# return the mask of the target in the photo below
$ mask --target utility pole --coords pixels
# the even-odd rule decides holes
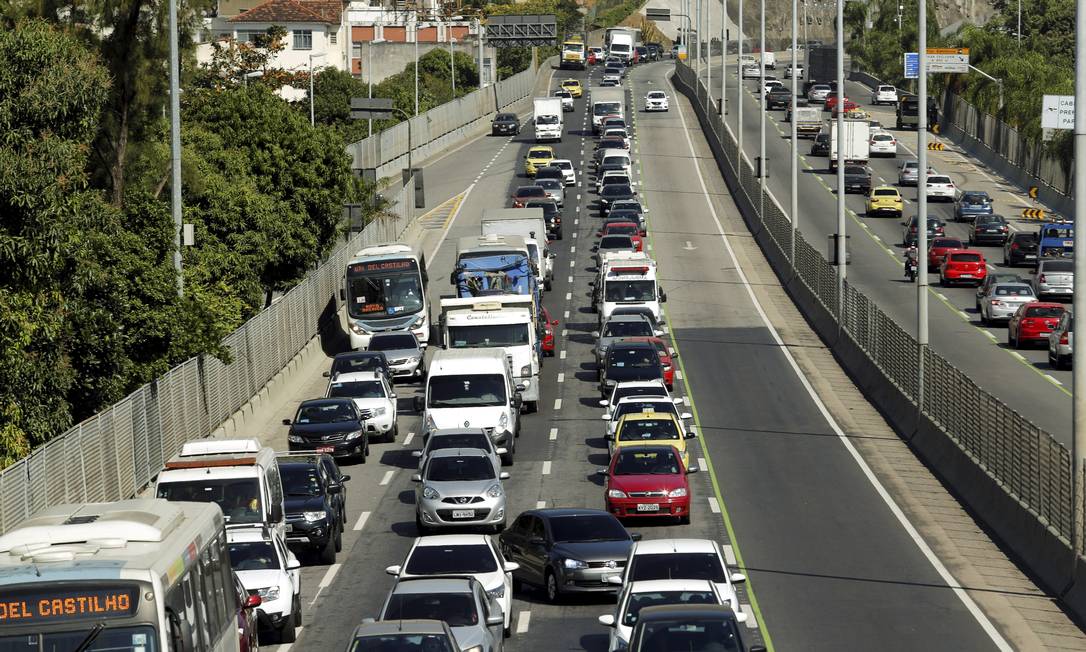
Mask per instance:
[[[705,12],[706,16],[706,28],[705,32],[708,45],[706,59],[706,110],[707,114],[711,110],[712,104],[712,92],[711,73],[712,67],[711,63],[712,49],[711,45],[712,25],[712,8],[709,0],[705,0],[706,2]]]
[[[484,84],[484,27],[481,20],[477,20],[478,30],[478,42],[479,46],[478,57],[478,88],[483,88]]]
[[[1078,557],[1083,548],[1083,498],[1086,493],[1084,456],[1086,452],[1086,358],[1079,347],[1079,352],[1072,351],[1073,429],[1072,454],[1073,465],[1072,496],[1073,530],[1071,539],[1072,547],[1072,571],[1070,579],[1074,583]],[[1086,146],[1086,0],[1076,0],[1075,77],[1075,122],[1073,136],[1074,154],[1077,161],[1086,161]],[[1073,185],[1075,193],[1086,193],[1086,172],[1082,165],[1075,165]],[[1076,231],[1086,222],[1086,206],[1079,200],[1075,203],[1074,218]],[[1074,314],[1083,315],[1086,308],[1086,296],[1081,292],[1077,292],[1073,299]],[[1086,274],[1086,256],[1076,256],[1074,260],[1075,273]],[[1075,197],[1086,197],[1086,194],[1076,194]]]
[[[728,35],[727,24],[728,20],[726,8],[726,0],[721,0],[721,32],[722,52],[720,73],[721,83],[721,98],[719,108],[719,112],[721,116],[726,116],[726,106],[726,58],[728,46]]]
[[[767,107],[765,97],[765,55],[766,51],[765,36],[765,0],[761,0],[759,18],[759,46],[760,54],[759,58],[760,82],[758,91],[759,105],[759,149],[758,168],[759,190],[758,204],[760,217],[764,220],[764,197],[765,193],[767,164],[766,157],[766,119]]]
[[[454,40],[451,28],[447,26],[449,43],[450,64],[450,68],[452,87],[452,96],[454,100],[456,97],[456,75],[454,49]]]
[[[744,154],[743,145],[744,136],[742,84],[743,80],[742,73],[744,31],[744,0],[739,0],[738,14],[737,37],[737,82],[736,87],[737,126],[736,133],[737,137],[738,157],[737,167],[741,168]]]
[[[792,116],[790,122],[791,140],[790,191],[790,224],[791,232],[789,261],[792,268],[792,273],[795,274],[795,243],[797,232],[797,223],[799,218],[798,205],[798,134],[796,116],[796,110],[798,106],[798,98],[799,80],[797,76],[798,0],[792,0],[792,39],[791,43],[792,47],[791,65],[792,69]]]
[[[313,54],[309,54],[309,101],[310,107],[311,127],[315,125],[315,112],[314,89],[314,73],[313,60],[316,58],[326,57],[327,52],[323,53]]]
[[[843,15],[844,0],[838,0],[836,7],[836,29],[837,103],[835,108],[837,113],[836,123],[837,129],[836,139],[837,193],[837,233],[836,244],[837,282],[838,290],[837,311],[838,329],[841,330],[844,317],[844,297],[847,263],[844,160],[845,148],[844,120],[845,94],[844,57],[845,37]],[[831,141],[831,153],[833,147]]]
[[[928,275],[925,257],[928,243],[927,232],[927,203],[926,188],[928,173],[926,132],[928,127],[927,114],[927,29],[926,2],[922,0],[918,2],[918,53],[919,59],[918,84],[918,126],[917,151],[918,155],[917,240],[918,273],[917,278],[917,343],[918,347],[917,392],[917,430],[920,426],[925,403],[925,360],[929,341],[928,324]]]
[[[418,22],[419,18],[418,13],[415,13],[413,18],[414,32],[414,116],[418,117],[419,111],[419,77],[418,30]]]
[[[701,28],[702,24],[701,12],[702,6],[702,0],[696,0],[695,8],[696,16],[695,20],[696,24],[695,33],[695,78],[700,83],[701,67],[701,44],[702,32]]]
[[[170,50],[169,73],[170,95],[170,132],[171,154],[171,211],[174,223],[174,245],[173,256],[178,296],[183,297],[184,285],[181,249],[181,236],[183,228],[182,216],[181,171],[180,111],[179,100],[180,93],[179,82],[179,56],[177,6],[177,0],[169,0],[169,44]]]

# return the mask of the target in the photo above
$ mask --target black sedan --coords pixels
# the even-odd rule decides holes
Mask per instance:
[[[640,535],[631,535],[613,515],[599,510],[575,508],[528,510],[519,515],[510,527],[499,536],[499,545],[505,559],[519,564],[519,568],[513,572],[514,584],[526,583],[542,587],[551,603],[561,601],[563,594],[579,592],[613,592],[617,586],[608,582],[610,576],[621,576],[630,548]]]
[[[349,398],[327,398],[303,401],[299,407],[293,420],[284,418],[283,424],[291,427],[288,433],[288,446],[290,451],[310,451],[330,454],[337,457],[348,457],[357,456],[364,463],[369,452],[369,440],[364,420],[354,401]]]
[[[1009,236],[1009,226],[1005,218],[999,215],[993,214],[989,215],[977,215],[970,230],[969,241],[970,246],[975,245],[993,245],[1002,246]]]
[[[516,114],[510,113],[498,113],[492,121],[491,132],[492,135],[514,135],[519,134],[520,128],[520,122]]]
[[[605,216],[609,212],[611,204],[617,201],[634,199],[636,196],[636,191],[628,184],[610,184],[602,188],[599,197],[599,209],[601,216]]]
[[[869,169],[864,166],[856,165],[845,165],[843,170],[844,176],[844,187],[845,193],[856,192],[866,195],[870,194],[871,188],[871,173]]]
[[[621,382],[663,380],[663,367],[654,344],[648,341],[640,341],[618,340],[609,347],[602,366],[599,385],[601,396],[605,398],[611,394],[615,385]]]

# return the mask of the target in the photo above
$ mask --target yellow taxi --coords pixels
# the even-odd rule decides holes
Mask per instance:
[[[568,79],[561,82],[562,88],[566,90],[575,98],[580,98],[583,94],[583,87],[580,81],[576,79]]]
[[[534,177],[538,168],[544,167],[551,164],[556,157],[554,150],[551,146],[543,146],[537,145],[531,147],[528,151],[525,157],[525,171],[528,176]]]
[[[890,215],[900,218],[903,212],[903,199],[899,191],[896,187],[885,185],[873,187],[868,198],[866,212],[867,216]]]
[[[696,437],[692,432],[687,432],[683,424],[674,414],[658,412],[642,412],[623,415],[616,426],[614,435],[609,447],[612,455],[615,451],[624,447],[635,446],[670,444],[678,450],[682,458],[684,467],[689,468],[689,452],[687,448],[686,440]]]

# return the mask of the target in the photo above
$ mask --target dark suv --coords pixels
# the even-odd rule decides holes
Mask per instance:
[[[322,564],[331,564],[335,562],[337,552],[342,550],[342,536],[346,518],[344,483],[350,479],[350,475],[343,475],[334,460],[328,454],[280,454],[277,459],[284,495],[284,508],[287,524],[287,543],[305,548],[318,554]]]
[[[561,211],[554,200],[549,199],[536,199],[530,200],[525,204],[525,208],[539,208],[543,210],[544,217],[547,231],[547,236],[556,240],[562,240],[562,216]]]
[[[510,113],[498,113],[492,121],[492,127],[491,131],[492,135],[515,135],[519,134],[520,128],[520,121],[516,114]]]
[[[325,398],[308,400],[301,403],[294,419],[284,419],[283,424],[289,426],[288,445],[290,451],[303,451],[329,454],[342,457],[358,456],[363,464],[369,452],[369,442],[365,421],[352,398]]]
[[[604,399],[609,396],[617,382],[663,380],[663,368],[654,344],[648,341],[632,341],[620,339],[611,344],[603,361],[599,389]]]
[[[829,156],[830,144],[830,134],[827,132],[821,132],[816,135],[811,147],[810,152],[811,156]]]
[[[1024,264],[1033,265],[1037,263],[1038,249],[1037,233],[1016,232],[1003,242],[1004,264],[1010,266],[1015,266]]]

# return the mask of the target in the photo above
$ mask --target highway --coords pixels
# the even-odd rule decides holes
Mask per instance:
[[[970,287],[940,287],[937,272],[930,277],[929,316],[930,342],[935,351],[970,376],[973,380],[1069,447],[1071,430],[1070,371],[1060,371],[1048,365],[1046,348],[1015,350],[1007,344],[1007,328],[1003,325],[983,326],[975,306],[975,290]],[[847,222],[852,258],[846,278],[910,333],[916,334],[916,288],[903,277],[903,224],[893,217],[865,217],[865,197],[857,193],[846,196]],[[798,227],[806,239],[821,251],[826,251],[827,236],[836,231],[836,178],[828,169],[828,158],[810,156],[811,139],[800,139],[798,148],[801,156],[798,189],[800,211]],[[1020,220],[1021,209],[1030,206],[1023,190],[991,175],[946,142],[947,151],[928,151],[928,163],[939,172],[950,175],[959,189],[986,190],[994,199],[995,213],[1005,216],[1013,229],[1034,232],[1037,224]],[[870,105],[871,90],[856,82],[846,82],[846,94],[899,139],[898,157],[871,158],[872,184],[896,185],[898,168],[906,160],[915,158],[916,130],[896,130],[894,107]],[[768,188],[787,212],[790,204],[790,126],[783,110],[769,111],[766,123],[766,156],[769,161]],[[759,154],[759,106],[756,99],[757,79],[742,82],[744,105],[744,152],[753,161]],[[954,203],[928,202],[929,215],[946,221],[946,236],[966,239],[968,223],[954,223]],[[1022,267],[1013,270],[1003,267],[1002,247],[981,246],[992,272],[1014,272],[1029,280],[1032,270]],[[733,63],[729,68],[727,84],[728,123],[737,134],[736,75]],[[916,214],[916,189],[903,187],[906,218]],[[766,72],[783,80],[783,68],[791,55],[778,53],[778,70]],[[714,89],[719,79],[719,58],[714,60]]]
[[[781,650],[967,650],[1012,649],[1000,631],[947,572],[842,434],[773,328],[735,255],[731,240],[745,235],[724,229],[722,220],[735,220],[735,210],[687,103],[667,81],[670,62],[632,68],[629,82],[635,107],[649,89],[667,89],[673,110],[659,114],[636,113],[634,151],[643,200],[650,209],[650,247],[660,265],[673,344],[681,354],[676,394],[686,397],[700,435],[691,453],[707,471],[691,476],[694,500],[691,525],[633,523],[629,528],[649,538],[692,537],[720,540],[751,580],[740,591],[741,608],[748,613],[747,644],[764,643]],[[594,147],[582,100],[578,100],[557,153],[578,163],[579,187],[568,189],[564,240],[551,243],[558,256],[554,286],[543,302],[560,322],[557,355],[544,363],[540,412],[526,416],[507,490],[510,516],[541,505],[603,507],[603,488],[593,471],[607,462],[591,351],[596,315],[589,312],[588,284],[594,275],[590,259],[597,218],[584,164]],[[324,567],[303,559],[303,627],[294,645],[270,646],[272,650],[342,650],[354,626],[367,617],[375,617],[393,580],[382,569],[401,562],[415,535],[411,451],[420,445],[419,416],[409,410],[418,385],[399,384],[400,441],[376,444],[367,464],[346,464],[348,524],[338,563]],[[476,234],[483,209],[507,206],[511,191],[524,183],[522,157],[532,143],[530,126],[515,138],[482,137],[428,165],[426,176],[433,203],[466,191],[448,218],[423,231],[423,247],[430,261],[430,301],[452,292],[447,283],[457,236]],[[505,642],[509,651],[606,650],[607,630],[595,619],[613,609],[613,598],[576,598],[559,605],[546,604],[540,592],[529,590],[514,596],[513,636]],[[286,428],[277,424],[293,414],[299,401],[325,394],[324,366],[297,383],[297,392],[267,417],[262,438],[278,450],[287,449]],[[340,351],[346,334],[326,336],[325,353]]]

